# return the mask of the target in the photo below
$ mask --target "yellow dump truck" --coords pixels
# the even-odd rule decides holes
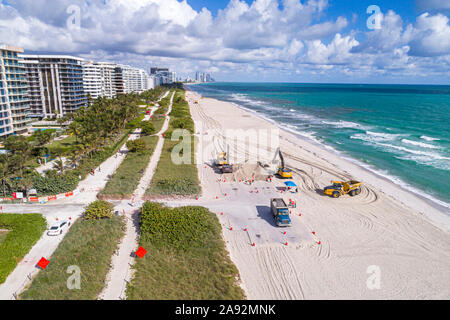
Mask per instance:
[[[328,195],[334,198],[338,198],[343,195],[348,194],[350,194],[350,196],[355,196],[360,194],[361,192],[361,187],[363,183],[362,182],[354,181],[343,182],[341,181],[333,181],[333,185],[324,188],[324,194]]]

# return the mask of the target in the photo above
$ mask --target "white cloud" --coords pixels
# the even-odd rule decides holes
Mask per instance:
[[[439,14],[432,16],[428,13],[424,13],[417,18],[416,26],[413,32],[414,34],[414,38],[411,42],[411,54],[419,56],[437,56],[450,54],[450,32],[449,17]]]
[[[167,65],[183,74],[192,73],[197,68],[212,70],[216,73],[233,74],[251,71],[267,75],[271,71],[305,75],[309,71],[350,75],[394,73],[418,74],[424,71],[448,73],[450,61],[450,28],[448,16],[437,13],[424,13],[413,23],[405,25],[401,17],[393,11],[386,12],[382,19],[382,29],[362,33],[357,30],[345,30],[358,19],[355,14],[327,19],[328,0],[255,0],[249,5],[243,0],[230,0],[227,6],[214,17],[206,7],[198,12],[189,5],[189,1],[167,0],[7,0],[5,5],[0,2],[0,42],[24,47],[27,51],[68,53],[94,59],[121,62],[145,67],[154,64]],[[66,10],[72,4],[81,8],[81,29],[67,29],[66,21],[69,16]],[[445,7],[445,2],[433,1],[432,7]]]

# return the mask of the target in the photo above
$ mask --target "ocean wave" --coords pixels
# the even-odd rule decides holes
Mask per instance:
[[[247,95],[243,94],[236,93],[231,95],[231,98],[236,101],[250,105],[260,107],[266,107],[269,105],[264,101],[260,100],[256,100],[248,97]],[[277,108],[272,108],[275,109]]]
[[[438,159],[429,159],[431,158],[425,155],[406,155],[404,156],[396,157],[397,159],[409,161],[413,161],[420,165],[429,166],[430,166],[437,169],[444,170],[450,170],[450,162],[448,161],[441,161]]]
[[[412,154],[425,156],[438,160],[450,160],[450,158],[443,156],[437,152],[433,152],[416,150],[411,149],[400,146],[392,145],[393,144],[378,143],[378,145],[397,150]]]
[[[426,135],[422,135],[420,138],[427,141],[438,141],[441,139],[425,136]]]
[[[402,139],[402,141],[403,143],[412,145],[424,148],[433,149],[440,149],[440,148],[434,145],[429,144],[421,142],[414,141],[406,139]]]
[[[365,126],[354,122],[339,120],[341,121],[324,121],[326,120],[322,121],[323,124],[327,124],[333,126],[337,128],[348,128],[366,130],[370,128],[371,127]]]
[[[366,131],[366,135],[367,134],[374,137],[378,137],[381,139],[390,141],[395,140],[399,137],[404,136],[406,136],[406,134],[397,134],[383,133],[368,131]]]
[[[396,139],[402,135],[396,134],[380,133],[368,131],[365,132],[367,133],[360,133],[350,136],[351,139],[355,139],[364,141],[369,142],[375,144],[379,142],[384,142],[397,140]]]

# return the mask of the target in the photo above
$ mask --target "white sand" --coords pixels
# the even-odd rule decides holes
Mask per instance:
[[[450,299],[450,217],[424,200],[389,181],[366,170],[330,151],[285,131],[281,131],[280,144],[288,166],[294,170],[294,181],[298,184],[300,192],[295,195],[278,194],[275,187],[283,185],[284,181],[275,179],[273,183],[259,181],[252,187],[239,182],[242,177],[249,176],[251,172],[228,175],[228,182],[218,182],[221,177],[209,166],[198,164],[204,194],[196,204],[207,206],[217,213],[223,227],[223,232],[231,258],[239,269],[243,287],[249,299]],[[226,129],[276,128],[271,123],[229,103],[210,99],[200,99],[196,93],[188,91],[187,96],[196,125],[196,130],[200,131],[200,122],[208,137],[214,136],[215,151],[210,152],[208,162],[213,160],[215,152],[224,150],[223,136]],[[273,225],[268,208],[270,197],[294,198],[299,203],[292,215],[293,227],[281,230]],[[333,180],[354,178],[364,182],[363,193],[353,198],[347,196],[337,199],[327,197],[317,192]],[[371,274],[366,272],[370,266],[378,266],[380,271],[380,288],[371,290],[366,284]],[[242,153],[248,153],[244,150],[231,150]]]

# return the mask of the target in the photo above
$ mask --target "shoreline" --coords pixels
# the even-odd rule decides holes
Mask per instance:
[[[450,205],[443,201],[419,189],[410,185],[399,177],[391,175],[385,175],[381,173],[382,169],[369,164],[364,164],[361,160],[353,158],[352,156],[345,153],[345,151],[340,151],[334,148],[312,138],[293,129],[289,129],[283,128],[283,125],[253,110],[249,109],[234,102],[230,102],[207,97],[207,98],[229,103],[239,108],[252,114],[257,117],[270,123],[278,127],[281,131],[285,131],[294,135],[299,139],[305,140],[310,143],[329,152],[331,152],[337,156],[352,163],[386,181],[394,184],[403,190],[412,194],[424,201],[437,210],[441,211],[450,218]],[[421,193],[428,195],[428,197],[420,194]]]
[[[385,184],[389,184],[394,188],[406,194],[407,195],[395,194],[390,194],[394,199],[410,209],[417,212],[421,215],[428,221],[437,227],[446,231],[450,231],[450,213],[449,208],[433,200],[433,196],[429,195],[432,199],[420,194],[420,192],[426,193],[420,190],[414,191],[415,187],[410,186],[400,178],[393,176],[386,176],[379,172],[380,168],[371,168],[371,165],[363,165],[361,161],[333,148],[293,130],[287,129],[277,122],[262,115],[253,110],[249,109],[234,102],[216,99],[217,98],[204,97],[208,99],[222,102],[234,107],[272,125],[277,127],[280,131],[281,137],[290,135],[299,140],[332,155],[340,160],[340,162],[350,164],[365,172],[366,174],[375,178],[370,180],[382,180]],[[371,181],[369,183],[382,192],[384,188],[383,183],[380,185]],[[201,96],[203,95],[186,86],[184,90],[193,92],[196,95]],[[418,207],[416,206],[412,207],[409,203],[413,203],[413,205],[417,205],[418,201],[422,204]],[[411,197],[417,201],[409,201]],[[354,170],[349,170],[352,175]],[[296,146],[303,147],[301,144]],[[398,179],[400,183],[396,181]],[[442,200],[434,199],[438,201]]]

